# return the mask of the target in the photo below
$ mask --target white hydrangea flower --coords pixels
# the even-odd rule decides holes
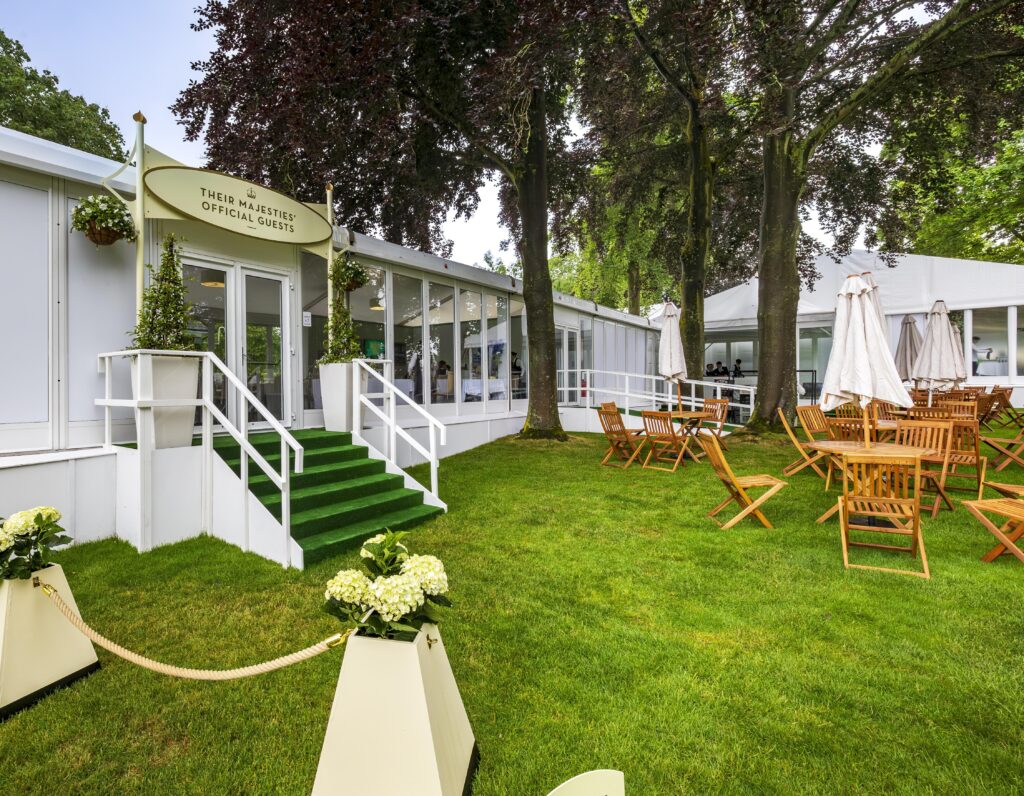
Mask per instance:
[[[356,605],[365,610],[370,607],[372,596],[371,583],[365,574],[357,570],[350,569],[340,571],[328,581],[325,593],[325,600],[333,598],[342,602]]]
[[[20,511],[7,518],[3,525],[4,531],[11,534],[26,534],[36,527],[36,516],[41,515],[44,522],[58,522],[62,515],[58,510],[52,507],[36,507],[36,508]]]
[[[0,527],[0,552],[4,551],[12,547],[15,542],[15,532],[6,530],[6,527]]]
[[[371,584],[372,600],[370,606],[386,621],[397,621],[421,607],[425,601],[425,596],[416,577],[406,574],[400,574],[387,577],[379,577]]]
[[[401,573],[413,576],[418,582],[423,592],[428,595],[434,596],[446,594],[448,590],[448,579],[442,562],[436,557],[429,555],[412,555],[402,564]]]

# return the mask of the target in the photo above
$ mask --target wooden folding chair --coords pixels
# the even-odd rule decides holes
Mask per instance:
[[[876,421],[880,419],[889,420],[899,420],[906,416],[905,411],[900,407],[894,404],[878,400],[872,401],[871,409],[873,416]]]
[[[737,503],[741,511],[721,526],[723,530],[731,528],[748,516],[753,516],[767,528],[774,528],[770,522],[761,511],[760,507],[788,483],[768,474],[736,477],[729,466],[716,436],[707,436],[697,439],[719,479],[729,494],[728,498],[713,509],[708,516],[714,518],[733,502]],[[756,499],[747,494],[749,489],[767,489]]]
[[[907,409],[907,419],[914,420],[948,420],[952,419],[952,412],[947,408],[943,406],[916,406]]]
[[[982,484],[982,489],[989,487],[1004,497],[1011,498],[1024,498],[1024,484],[1013,484],[988,481],[987,480]],[[983,495],[978,498],[983,498]]]
[[[642,416],[648,448],[647,454],[642,468],[674,472],[684,463],[683,459],[687,452],[692,436],[691,432],[697,421],[693,420],[685,420],[681,427],[677,426],[670,412],[643,411]],[[670,463],[671,467],[658,466],[658,463]]]
[[[983,425],[987,420],[996,401],[996,396],[990,393],[981,392],[975,396],[977,405],[977,418]]]
[[[955,508],[948,494],[946,488],[953,429],[953,420],[906,420],[898,422],[896,444],[935,450],[936,454],[920,457],[922,468],[920,476],[922,487],[927,486],[936,492],[935,500],[930,507],[933,519],[936,516],[943,501],[951,511]]]
[[[600,464],[624,469],[628,468],[638,456],[643,447],[644,441],[644,431],[625,429],[622,417],[617,410],[601,409],[598,413],[609,447]],[[613,462],[612,458],[617,458],[621,463]]]
[[[704,419],[698,427],[698,433],[702,435],[709,434],[716,436],[722,448],[728,450],[724,434],[724,425],[727,418],[730,405],[729,399],[721,398],[722,399],[708,398],[703,401],[703,410],[714,414],[712,418]]]
[[[827,453],[816,451],[808,452],[803,446],[785,417],[784,413],[781,408],[777,410],[783,426],[793,445],[801,457],[788,465],[783,469],[784,475],[791,476],[809,466],[819,477],[826,478],[826,474],[818,467],[818,462],[827,458]]]
[[[796,411],[800,426],[809,442],[816,442],[819,438],[828,436],[827,418],[818,404],[797,406]]]
[[[1013,439],[1000,437],[982,437],[981,442],[997,451],[1000,455],[993,463],[993,471],[1000,472],[1013,462],[1024,468],[1024,428]]]
[[[952,419],[977,419],[978,413],[977,400],[949,399],[939,401],[937,408],[948,410]]]
[[[859,404],[855,402],[848,402],[837,407],[834,413],[834,418],[862,419],[863,412]]]
[[[931,578],[921,528],[920,483],[921,469],[918,457],[901,457],[881,456],[866,453],[843,456],[844,483],[842,496],[839,500],[841,537],[844,567],[896,573]],[[922,572],[850,563],[849,547],[861,547],[908,553],[916,558],[920,557],[923,568]],[[882,534],[909,537],[910,547],[851,539],[851,532],[856,532],[858,536],[869,534]]]
[[[1024,500],[1009,498],[999,498],[988,500],[965,501],[964,505],[999,542],[980,559],[985,562],[992,562],[1006,553],[1010,553],[1024,564],[1024,552],[1015,544],[1024,534]],[[986,514],[992,514],[1005,520],[1004,524],[997,526]]]
[[[981,452],[981,445],[978,421],[973,419],[953,419],[952,424],[952,432],[946,486],[947,490],[968,491],[976,494],[976,499],[982,499],[982,495],[987,466],[987,458]]]
[[[600,404],[600,410],[611,411],[619,412],[616,402],[612,401],[613,402],[604,402]]]
[[[865,429],[863,417],[859,416],[855,418],[840,417],[827,419],[827,429],[829,438],[834,440],[865,441]],[[869,424],[868,431],[869,437],[874,440],[872,429]]]
[[[929,394],[927,390],[917,389],[911,389],[909,392],[915,406],[922,407],[927,407],[929,404]]]
[[[990,413],[989,424],[990,429],[993,425],[1000,427],[1005,427],[1012,424],[1024,430],[1024,421],[1018,411],[1012,404],[1013,387],[994,387],[992,392],[996,397],[996,405]]]

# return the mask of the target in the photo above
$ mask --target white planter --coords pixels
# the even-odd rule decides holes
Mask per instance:
[[[92,672],[100,666],[91,642],[69,623],[31,578],[24,580],[0,580],[0,719],[26,707],[50,692]],[[64,601],[77,613],[77,607],[61,566],[52,565],[33,574],[42,582],[53,586]]]
[[[170,399],[175,398],[196,399],[198,392],[198,377],[200,362],[199,357],[165,355],[152,356],[153,384],[152,399]],[[153,409],[155,447],[159,449],[191,446],[195,423],[196,407],[158,407]],[[131,358],[133,397],[139,398],[139,356]],[[136,427],[141,426],[140,412],[136,410]]]
[[[469,793],[478,758],[474,736],[436,625],[424,625],[414,642],[406,642],[351,636],[347,645],[313,789],[313,796],[462,796]]]
[[[350,363],[319,364],[321,391],[325,429],[329,431],[342,432],[351,432],[353,427],[352,382],[354,366]]]

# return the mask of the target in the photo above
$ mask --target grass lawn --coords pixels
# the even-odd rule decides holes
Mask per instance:
[[[726,792],[1018,792],[1024,789],[1024,567],[1009,555],[990,565],[978,560],[994,541],[962,508],[924,523],[933,580],[843,569],[836,522],[818,526],[813,521],[832,501],[814,475],[799,474],[766,508],[775,530],[746,523],[724,532],[704,516],[724,495],[706,463],[674,473],[599,468],[602,440],[586,434],[566,444],[499,441],[444,461],[440,477],[450,513],[413,531],[413,548],[441,556],[448,567],[454,603],[441,627],[482,754],[475,795],[541,796],[571,775],[602,766],[624,770],[630,795]],[[101,652],[102,670],[0,725],[0,773],[5,794],[308,794],[337,677],[340,653],[259,678],[223,684],[184,682],[151,674]],[[320,612],[323,584],[336,569],[356,563],[354,551],[297,574],[208,538],[138,554],[126,544],[109,541],[75,547],[60,556],[85,618],[113,639],[154,657],[183,665],[223,668],[262,660],[305,646],[336,631],[335,621]],[[732,465],[738,473],[779,472],[794,457],[787,441],[733,444]],[[998,480],[1022,480],[1012,469]]]

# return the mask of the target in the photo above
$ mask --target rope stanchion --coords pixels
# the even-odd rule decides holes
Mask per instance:
[[[129,662],[160,674],[179,678],[206,681],[222,681],[240,679],[267,673],[308,660],[345,643],[352,631],[336,634],[302,650],[268,661],[250,666],[226,670],[192,669],[175,666],[155,661],[133,652],[109,640],[87,625],[81,617],[63,601],[56,589],[43,582],[40,588],[70,623],[97,645]]]

